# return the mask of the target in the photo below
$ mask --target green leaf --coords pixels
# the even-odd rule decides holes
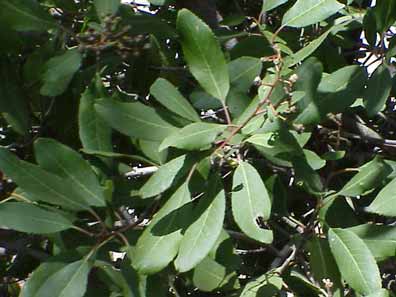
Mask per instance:
[[[166,138],[164,140],[160,145],[159,150],[161,151],[169,147],[175,147],[180,149],[189,150],[203,150],[208,149],[220,133],[224,131],[227,127],[226,125],[222,125],[209,123],[202,123],[194,123],[187,126],[178,131],[175,132]]]
[[[396,189],[396,179],[394,179],[384,187],[379,193],[374,200],[369,206],[365,208],[365,211],[372,213],[375,213],[380,215],[392,217],[396,217],[396,206],[394,203],[394,197]]]
[[[396,254],[396,228],[393,226],[380,225],[370,224],[364,224],[356,226],[346,229],[351,231],[361,238],[365,243],[370,250],[377,261],[382,261],[395,256]]]
[[[95,108],[98,113],[110,126],[124,134],[129,136],[147,140],[161,141],[172,133],[177,131],[177,128],[167,122],[158,114],[156,110],[139,102],[127,103],[122,103],[112,99],[107,98],[101,100],[95,104]]]
[[[44,234],[57,232],[71,228],[73,224],[65,217],[56,212],[51,212],[29,203],[19,203],[10,202],[6,203],[0,204],[0,225],[17,231],[29,233]]]
[[[104,261],[96,260],[94,266],[102,271],[103,271],[106,276],[106,280],[105,281],[108,286],[110,290],[114,292],[115,291],[113,286],[117,286],[120,294],[123,294],[120,296],[127,297],[133,297],[135,296],[133,292],[126,279],[120,270],[116,268],[111,264]]]
[[[377,265],[373,256],[368,248],[360,238],[351,231],[340,229],[330,229],[329,234],[329,239],[330,247],[340,271],[343,278],[351,287],[359,293],[367,295],[378,291],[382,288],[380,273]]]
[[[121,3],[120,0],[94,0],[94,2],[95,8],[97,13],[100,18],[104,18],[107,16],[114,15],[116,14]]]
[[[365,74],[362,68],[356,65],[352,65],[341,68],[329,75],[323,78],[318,88],[318,94],[313,102],[310,102],[308,106],[300,111],[301,112],[295,120],[295,124],[301,124],[305,125],[318,123],[329,113],[340,113],[342,112],[355,102],[356,99],[362,95],[366,78]]]
[[[262,63],[260,59],[252,57],[241,57],[232,61],[228,64],[228,68],[231,86],[232,90],[236,92],[246,93],[253,84],[255,78],[261,74],[262,68]]]
[[[15,67],[8,59],[0,59],[0,74],[2,78],[0,86],[0,111],[6,120],[16,132],[25,136],[30,128],[30,118],[29,109],[26,96],[23,89],[21,87],[21,82],[19,81]]]
[[[191,195],[187,183],[184,183],[169,199],[154,217],[149,226],[140,237],[133,252],[133,259],[132,263],[135,269],[144,274],[152,274],[160,271],[166,267],[176,256],[183,236],[181,230],[185,221],[189,219],[190,215],[188,210],[181,208],[191,201]]]
[[[369,295],[366,296],[368,297],[389,297],[390,295],[389,296],[389,291],[385,289],[382,289]]]
[[[337,194],[345,196],[357,196],[363,194],[369,190],[377,187],[392,171],[391,167],[387,164],[379,157],[375,157],[373,160],[365,164],[358,169],[360,171],[340,190],[341,191]]]
[[[336,13],[345,6],[334,0],[298,0],[285,14],[282,21],[282,27],[288,26],[293,27],[305,27],[321,21],[331,16]]]
[[[275,8],[289,1],[287,0],[263,0],[262,11],[262,12],[266,12]]]
[[[234,174],[233,181],[232,206],[232,211],[235,221],[241,230],[249,237],[260,242],[268,244],[272,242],[273,238],[272,231],[261,228],[258,224],[260,220],[268,220],[271,213],[271,201],[266,188],[259,174],[253,166],[246,162],[241,162]]]
[[[64,263],[52,262],[45,262],[40,265],[29,277],[24,285],[23,285],[20,297],[38,297],[37,293],[41,287],[49,277],[64,267],[65,265]]]
[[[301,62],[311,55],[324,41],[328,36],[331,31],[331,29],[329,29],[317,38],[309,43],[299,50],[292,55],[287,57],[284,62],[286,67],[291,67]]]
[[[164,5],[169,1],[167,0],[149,0],[147,1],[154,5],[160,6]]]
[[[366,109],[369,117],[372,117],[382,110],[390,94],[392,87],[392,78],[388,69],[386,65],[383,64],[375,70],[375,71],[369,79],[367,88],[365,90],[363,98]]]
[[[248,283],[243,290],[240,297],[273,297],[278,296],[283,284],[283,279],[275,273],[269,270],[269,272]]]
[[[139,192],[142,198],[149,198],[157,195],[163,192],[169,188],[173,185],[180,179],[186,175],[193,164],[193,160],[187,155],[183,155],[176,158],[163,165],[150,178],[144,185]]]
[[[65,91],[72,80],[74,75],[79,69],[81,65],[82,61],[82,56],[77,47],[73,49],[68,50],[62,55],[51,58],[46,64],[46,70],[42,78],[44,83],[40,90],[40,94],[52,97],[60,95],[65,92]]]
[[[44,138],[40,138],[34,142],[35,154],[37,161],[41,167],[50,172],[56,174],[64,180],[69,181],[73,186],[76,191],[80,192],[82,197],[85,197],[85,201],[90,205],[97,206],[105,206],[105,198],[100,184],[88,162],[83,159],[80,154],[66,146],[52,139]]]
[[[332,291],[338,290],[342,287],[341,280],[341,276],[334,258],[331,252],[328,241],[325,239],[317,237],[314,237],[308,241],[306,245],[307,250],[309,253],[309,263],[314,277],[316,281],[324,287],[322,280],[325,279],[330,279],[333,283]]]
[[[88,209],[85,197],[75,190],[74,186],[57,175],[48,172],[33,164],[20,160],[13,154],[9,152],[4,148],[0,148],[0,169],[15,182],[19,186],[27,192],[29,196],[36,200],[48,202],[48,203],[60,205],[66,208],[74,210],[84,210]]]
[[[218,178],[214,178],[209,186],[205,196],[201,198],[197,207],[194,211],[195,214],[198,214],[198,218],[187,228],[182,239],[177,257],[174,263],[176,268],[180,272],[185,272],[191,270],[209,254],[221,232],[225,215],[225,193],[223,189],[220,189]]]
[[[218,288],[225,279],[227,273],[226,271],[226,267],[218,263],[210,257],[207,257],[199,263],[194,269],[193,280],[194,285],[201,291],[206,292],[210,292]]]
[[[104,151],[110,152],[114,149],[112,147],[111,136],[111,130],[109,126],[105,123],[103,119],[99,117],[95,110],[94,105],[97,102],[95,88],[94,84],[90,84],[86,89],[82,95],[80,99],[79,112],[78,116],[79,118],[79,135],[84,148],[89,150]]]
[[[188,120],[195,122],[201,121],[200,118],[194,109],[184,96],[168,81],[159,77],[150,88],[150,93],[165,107],[171,111]]]
[[[52,17],[43,9],[37,1],[33,0],[15,0],[11,1],[7,0],[0,0],[0,5],[1,9],[0,14],[0,19],[8,24],[13,28],[18,31],[45,31],[55,27],[56,23]]]
[[[181,36],[181,42],[185,59],[191,72],[203,88],[212,96],[224,102],[228,93],[230,85],[227,65],[219,44],[210,28],[199,18],[187,9],[183,9],[179,11],[177,19],[177,28]]]
[[[312,169],[314,170],[318,170],[322,168],[326,165],[326,161],[320,158],[315,152],[308,150],[304,149],[303,151],[307,162]]]
[[[42,297],[51,297],[55,296],[60,297],[67,297],[71,296],[76,297],[80,297],[84,296],[86,290],[88,279],[88,275],[91,268],[91,264],[85,259],[82,260],[78,261],[67,265],[63,268],[56,272],[46,280],[46,282],[41,286],[36,295]]]

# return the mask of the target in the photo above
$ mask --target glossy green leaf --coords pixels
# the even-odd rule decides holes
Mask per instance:
[[[370,250],[377,261],[381,261],[396,256],[396,228],[393,226],[382,225],[368,224],[364,224],[348,228],[348,230],[353,232],[361,238],[365,243]]]
[[[394,203],[394,197],[396,189],[396,179],[394,179],[384,187],[379,193],[371,204],[367,207],[364,209],[368,212],[374,213],[385,216],[396,217],[396,206]]]
[[[139,192],[142,198],[149,198],[157,195],[165,191],[180,179],[186,175],[190,169],[193,164],[192,160],[188,155],[183,155],[176,158],[163,165],[149,179],[140,190]]]
[[[103,18],[107,16],[115,15],[116,14],[121,3],[121,1],[119,0],[94,0],[94,3],[96,11],[99,17]]]
[[[329,239],[330,247],[343,278],[354,290],[361,294],[367,295],[378,291],[382,288],[380,273],[374,258],[370,251],[363,241],[356,235],[350,231],[342,229],[330,229],[329,234]]]
[[[372,117],[382,110],[390,94],[392,87],[392,78],[387,66],[386,65],[382,65],[378,67],[369,79],[367,88],[365,90],[363,100],[369,117]]]
[[[380,182],[382,182],[384,178],[390,174],[392,170],[390,166],[384,162],[381,158],[377,157],[360,167],[358,172],[353,178],[349,180],[347,184],[340,190],[339,195],[350,196],[356,196],[364,194],[365,192],[378,186]]]
[[[35,269],[31,275],[24,284],[21,292],[20,297],[39,297],[37,293],[41,287],[49,277],[64,267],[65,265],[64,263],[54,262],[45,262],[40,265],[37,269]]]
[[[191,201],[191,195],[187,183],[184,183],[169,199],[154,217],[149,226],[139,238],[133,253],[133,259],[132,263],[135,269],[144,274],[150,274],[158,272],[165,268],[177,255],[178,249],[183,236],[181,232],[186,220],[190,219],[190,214],[186,207],[181,208]]]
[[[259,174],[253,166],[246,162],[241,162],[234,174],[233,181],[232,206],[232,211],[235,222],[244,233],[251,238],[260,242],[268,244],[272,242],[273,236],[272,231],[261,228],[259,224],[260,219],[265,221],[269,219],[271,212],[271,201],[266,188]]]
[[[183,9],[179,11],[177,19],[177,28],[181,36],[181,42],[185,59],[191,72],[200,84],[210,95],[223,101],[225,100],[229,90],[230,84],[228,71],[225,59],[219,43],[210,28],[199,18],[187,9]]]
[[[283,284],[283,279],[275,273],[269,270],[269,272],[248,283],[243,290],[240,297],[273,297],[278,296]]]
[[[160,151],[165,149],[169,147],[175,147],[180,149],[189,150],[203,150],[208,149],[217,137],[222,132],[228,127],[223,125],[208,123],[194,123],[187,126],[180,130],[175,132],[163,140],[159,148]]]
[[[100,184],[88,162],[81,157],[81,155],[70,148],[52,139],[46,138],[39,138],[34,144],[36,160],[42,168],[57,175],[63,179],[69,181],[73,186],[76,191],[80,192],[82,197],[85,197],[85,201],[90,205],[97,206],[105,206],[105,198]]]
[[[51,297],[55,296],[60,297],[70,297],[68,296],[80,297],[84,296],[88,280],[88,275],[91,268],[91,264],[85,259],[78,261],[67,265],[63,268],[51,275],[40,288],[35,296],[46,297]]]
[[[106,98],[95,104],[95,108],[98,113],[110,126],[124,134],[141,139],[157,141],[161,141],[172,133],[177,131],[177,128],[166,121],[158,114],[156,110],[139,102],[129,103],[122,103],[112,99]]]
[[[297,0],[297,2],[287,11],[282,20],[282,26],[299,27],[305,27],[321,21],[331,16],[336,13],[345,6],[335,0]]]
[[[0,0],[0,5],[1,9],[0,14],[0,19],[8,24],[13,28],[18,31],[45,31],[55,27],[56,23],[54,19],[44,9],[37,1],[33,0],[15,0],[11,1],[7,0]]]
[[[200,200],[198,206],[193,212],[199,216],[186,230],[182,239],[177,257],[174,262],[176,269],[180,272],[185,272],[191,270],[209,254],[221,232],[225,215],[225,194],[224,190],[220,188],[219,182],[216,178],[209,186],[205,196]]]
[[[81,96],[80,100],[79,111],[78,118],[79,116],[79,136],[84,148],[90,150],[105,151],[110,152],[114,149],[112,148],[111,135],[111,130],[109,126],[104,121],[96,112],[94,105],[97,101],[96,92],[94,84],[89,85]]]
[[[0,225],[17,231],[29,233],[42,234],[58,232],[64,230],[71,228],[73,224],[70,220],[56,212],[55,211],[51,212],[29,203],[19,203],[10,202],[6,203],[0,204]]]
[[[287,0],[263,0],[262,11],[263,12],[265,12],[273,9],[289,1]]]
[[[65,91],[72,80],[74,75],[79,69],[81,65],[82,61],[82,56],[77,47],[73,49],[68,50],[62,55],[51,58],[46,64],[46,70],[42,77],[43,81],[43,85],[40,90],[40,93],[45,96],[49,96],[52,97],[60,95],[65,92]]]
[[[73,185],[63,179],[57,175],[48,172],[33,164],[20,160],[13,154],[9,152],[4,148],[0,148],[0,169],[15,182],[19,186],[27,192],[29,196],[35,200],[48,202],[49,203],[60,205],[66,208],[76,210],[83,210],[89,208],[84,197],[74,189]]]
[[[150,93],[165,107],[171,111],[190,121],[197,122],[201,121],[197,113],[191,105],[183,95],[168,81],[162,78],[158,78],[150,88]]]

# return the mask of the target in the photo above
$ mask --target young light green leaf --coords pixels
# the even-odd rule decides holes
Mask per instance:
[[[95,110],[94,105],[97,101],[95,95],[95,86],[92,84],[86,88],[80,99],[79,112],[79,136],[84,148],[89,150],[93,150],[110,152],[114,149],[112,147],[111,136],[111,128],[107,125],[103,119],[99,117]]]
[[[379,270],[374,258],[370,251],[363,241],[356,235],[350,231],[342,229],[330,229],[329,234],[329,239],[330,247],[343,278],[356,292],[365,295],[376,292],[381,289],[382,285]]]
[[[45,31],[55,27],[56,23],[54,19],[43,9],[37,1],[33,0],[15,0],[11,1],[7,0],[0,0],[0,5],[1,9],[0,14],[0,19],[11,26],[13,28],[18,31]]]
[[[139,238],[133,253],[133,259],[132,263],[135,269],[144,274],[152,274],[160,271],[166,267],[174,258],[177,254],[180,242],[183,236],[181,232],[185,221],[190,218],[190,214],[187,208],[181,208],[191,201],[191,195],[187,183],[184,183],[169,199],[154,217],[148,228],[143,233]]]
[[[266,12],[275,8],[289,1],[287,0],[263,0],[262,11],[262,12]]]
[[[382,261],[395,256],[396,254],[396,228],[393,226],[380,225],[370,224],[363,224],[346,229],[352,231],[362,239],[370,250],[377,261]]]
[[[240,297],[260,297],[258,296],[273,297],[278,296],[279,293],[282,287],[283,282],[282,278],[278,276],[279,275],[275,273],[270,271],[269,272],[248,283],[243,290]]]
[[[96,11],[99,17],[103,19],[104,18],[107,16],[115,15],[116,14],[121,3],[120,0],[94,0],[94,3]]]
[[[344,7],[344,5],[335,0],[298,0],[286,13],[283,18],[282,23],[283,27],[287,26],[294,27],[305,27],[321,21],[331,16],[336,13]]]
[[[69,181],[73,186],[75,190],[81,193],[89,205],[98,206],[105,206],[105,198],[100,184],[89,164],[81,156],[81,155],[68,147],[52,139],[46,138],[39,138],[34,144],[36,160],[42,168],[57,175],[63,179]]]
[[[17,231],[38,234],[44,234],[57,232],[71,228],[73,224],[70,220],[56,212],[51,212],[29,203],[22,203],[9,202],[0,204],[0,225]]]
[[[91,268],[91,264],[85,259],[69,264],[55,273],[47,279],[37,292],[36,296],[45,297],[51,297],[55,296],[60,297],[67,297],[71,296],[76,297],[80,297],[84,296],[86,290],[88,279],[88,275]]]
[[[60,95],[65,92],[72,79],[74,75],[79,69],[81,65],[82,61],[82,56],[77,47],[73,49],[68,50],[62,55],[51,58],[46,64],[46,70],[42,78],[44,83],[40,90],[40,94],[46,96],[54,97]]]
[[[260,242],[268,244],[272,242],[273,238],[272,231],[261,228],[258,224],[260,220],[268,220],[271,213],[271,201],[266,188],[259,174],[253,166],[246,162],[241,162],[234,174],[233,181],[232,206],[232,211],[235,221],[241,230],[249,237]]]
[[[365,211],[372,213],[375,213],[380,215],[392,217],[396,217],[396,206],[394,202],[395,195],[396,191],[396,179],[394,179],[384,187],[379,193],[374,200],[369,206],[365,208]]]
[[[368,86],[365,90],[363,100],[369,117],[372,117],[382,110],[390,94],[392,87],[392,78],[388,69],[386,65],[382,65],[377,68],[370,78],[368,82]]]
[[[156,110],[139,102],[127,103],[122,103],[112,99],[106,98],[95,104],[95,108],[98,113],[110,126],[124,134],[141,139],[157,141],[161,141],[172,133],[177,131],[177,128],[167,122],[158,114]]]
[[[53,204],[60,205],[68,209],[77,210],[85,210],[89,208],[84,196],[79,192],[75,190],[73,184],[66,181],[57,175],[48,172],[33,164],[21,160],[4,148],[0,148],[0,169],[15,182],[19,186],[28,193],[29,197],[32,197],[34,200],[43,201]]]
[[[185,59],[191,72],[200,84],[210,95],[223,101],[225,101],[227,95],[230,87],[229,76],[226,62],[219,43],[212,31],[205,23],[190,11],[186,9],[179,10],[177,21],[177,28],[181,36],[181,42]]]
[[[158,149],[161,151],[169,147],[175,147],[180,149],[189,150],[203,150],[208,149],[220,133],[224,131],[228,126],[223,125],[208,123],[194,123],[187,126],[165,138]]]
[[[193,164],[193,159],[186,155],[181,156],[176,158],[163,165],[150,178],[139,191],[140,195],[143,199],[152,197],[157,195],[165,191],[175,183],[181,178],[185,176],[190,168]]]
[[[40,288],[50,276],[54,274],[65,266],[65,263],[53,262],[44,262],[31,274],[22,288],[20,295],[20,297],[38,297],[37,293]]]
[[[379,183],[387,176],[392,172],[392,168],[387,164],[378,156],[371,161],[365,164],[358,169],[359,171],[341,190],[338,195],[349,196],[356,196],[364,194],[365,192],[378,186]]]
[[[180,272],[185,272],[191,270],[208,255],[215,243],[221,232],[225,214],[225,192],[220,187],[217,177],[209,186],[205,197],[201,198],[197,207],[194,211],[199,216],[187,229],[182,239],[177,257],[174,263],[176,268]]]
[[[162,78],[158,78],[150,88],[150,93],[165,107],[171,111],[190,121],[197,122],[201,121],[200,118],[194,109],[184,96],[168,81]]]

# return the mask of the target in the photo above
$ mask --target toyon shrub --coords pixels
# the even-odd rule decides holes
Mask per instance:
[[[330,0],[153,0],[147,1],[88,0],[0,0],[0,296],[41,297],[147,297],[184,296],[269,297],[273,296],[370,297],[396,296],[396,119],[395,110],[396,0]]]

